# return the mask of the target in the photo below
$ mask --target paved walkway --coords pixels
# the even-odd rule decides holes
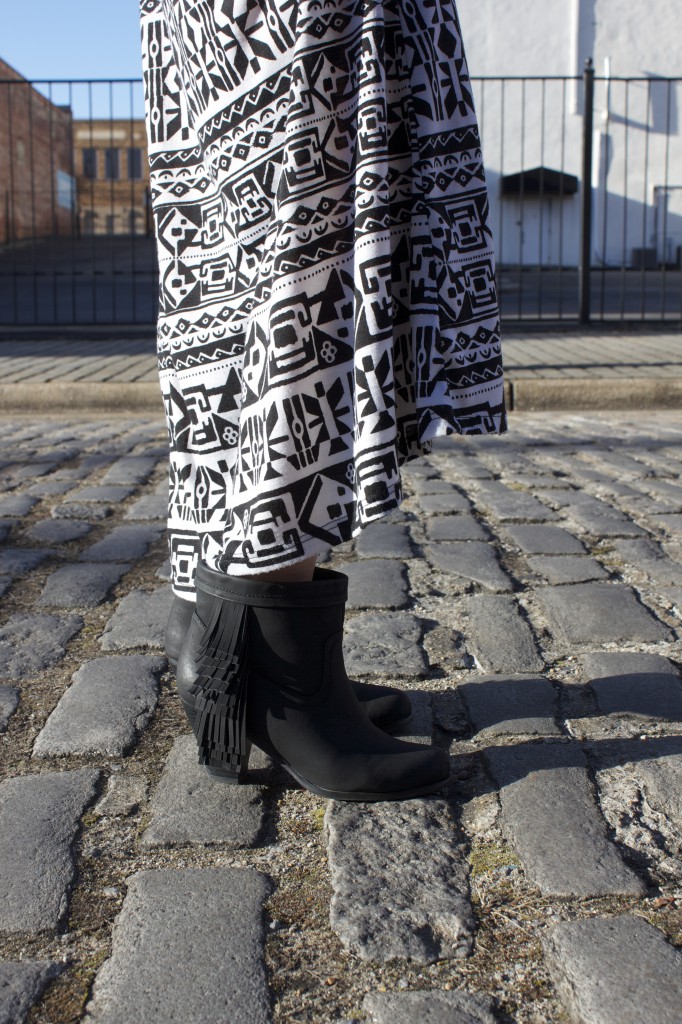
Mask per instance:
[[[585,333],[571,329],[543,332],[536,328],[521,335],[515,327],[505,332],[504,354],[506,370],[508,408],[522,411],[571,409],[682,408],[682,332],[629,333],[595,329]],[[156,412],[161,408],[153,341],[150,336],[112,340],[94,340],[84,337],[68,340],[0,340],[0,407],[7,410],[64,411],[71,410]]]
[[[450,749],[454,778],[437,797],[396,804],[352,805],[322,801],[301,790],[260,756],[247,786],[215,786],[202,772],[162,653],[162,632],[170,601],[164,536],[166,453],[162,417],[15,417],[0,420],[0,528],[6,541],[0,555],[0,964],[0,1020],[85,1024],[273,1022],[412,1024],[428,1020],[481,1024],[679,1024],[682,1001],[682,531],[682,424],[674,413],[648,415],[518,414],[507,437],[444,442],[405,473],[407,497],[400,511],[334,553],[331,565],[349,573],[351,594],[345,640],[348,668],[358,678],[395,683],[409,691],[415,710],[409,733]]]

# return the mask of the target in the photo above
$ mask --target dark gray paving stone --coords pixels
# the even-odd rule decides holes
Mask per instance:
[[[78,519],[96,521],[101,521],[109,517],[113,511],[112,507],[108,505],[71,502],[67,502],[54,506],[51,511],[52,518],[63,519]]]
[[[633,591],[624,585],[597,582],[580,584],[569,587],[542,587],[536,589],[535,596],[549,622],[553,634],[566,644],[583,643],[602,643],[622,641],[647,642],[670,639],[672,635],[670,630],[654,618],[652,614],[638,603]]]
[[[13,577],[22,575],[37,567],[47,558],[55,553],[49,549],[15,548],[5,548],[0,551],[0,574]]]
[[[367,995],[362,1003],[369,1024],[434,1024],[495,1024],[495,1018],[492,1012],[492,1001],[486,997],[461,991],[449,991],[425,990],[425,991],[390,993],[372,993]]]
[[[138,499],[125,513],[125,518],[133,520],[166,520],[168,516],[168,496],[166,483],[164,481],[164,490],[162,494],[153,494],[145,495]]]
[[[421,507],[426,514],[443,514],[468,511],[471,507],[471,501],[459,492],[453,488],[446,493],[426,494],[420,495],[419,500]]]
[[[595,559],[582,555],[549,556],[532,556],[527,559],[529,566],[533,572],[543,577],[548,583],[556,585],[584,582],[608,578],[608,573]]]
[[[6,731],[10,718],[17,708],[19,704],[19,690],[13,686],[0,685],[0,733]]]
[[[485,541],[491,536],[486,527],[472,515],[464,513],[458,515],[448,516],[437,516],[427,520],[426,527],[429,540],[434,541]]]
[[[50,519],[40,521],[32,526],[27,532],[27,536],[32,540],[38,543],[51,544],[61,544],[83,538],[93,529],[89,523],[77,520],[68,520]]]
[[[423,496],[441,494],[445,495],[454,494],[460,497],[460,492],[456,486],[447,481],[439,478],[425,477],[426,478],[416,479],[413,483],[413,488],[420,497]]]
[[[585,529],[587,533],[596,537],[610,538],[646,536],[646,531],[640,526],[628,519],[612,511],[609,515],[596,515],[588,508],[583,508],[580,504],[569,507],[568,513],[572,521]]]
[[[74,674],[72,684],[59,701],[36,740],[33,752],[35,756],[100,753],[120,757],[131,748],[140,733],[147,725],[158,699],[158,676],[166,664],[164,659],[147,656],[131,655],[98,658],[86,663]]]
[[[333,893],[329,921],[345,947],[363,959],[384,962],[398,957],[424,963],[466,956],[471,952],[475,924],[469,899],[466,852],[459,840],[446,801],[433,798],[392,803],[388,802],[360,805],[330,801],[324,816]]]
[[[124,596],[118,605],[114,614],[109,620],[100,641],[103,650],[122,650],[139,647],[149,647],[163,649],[165,629],[174,597],[170,587],[162,587],[150,593],[136,590]]]
[[[488,482],[480,485],[477,494],[477,501],[489,509],[496,518],[503,522],[521,521],[536,522],[550,521],[557,519],[557,514],[532,496],[524,492],[513,490],[495,482]]]
[[[679,1024],[682,1019],[682,954],[668,943],[664,935],[640,916],[622,915],[608,918],[595,917],[558,923],[542,940],[544,954],[552,979],[562,1001],[572,1019],[590,1024]]]
[[[159,459],[155,457],[145,456],[125,456],[114,463],[107,471],[100,482],[104,485],[117,484],[127,485],[143,483],[153,472]]]
[[[527,876],[545,895],[582,897],[615,894],[644,894],[646,887],[622,859],[616,847],[609,841],[606,826],[597,806],[593,789],[588,777],[584,755],[579,747],[572,743],[547,742],[518,744],[512,747],[489,747],[485,754],[499,790],[504,825],[521,859]]]
[[[157,577],[165,581],[172,581],[172,575],[171,571],[170,560],[166,559],[155,573]]]
[[[500,565],[495,548],[490,542],[478,541],[444,541],[428,545],[426,549],[426,557],[435,570],[458,576],[479,583],[489,589],[496,591],[511,591],[513,586],[512,582]]]
[[[89,564],[81,564],[66,565],[52,573],[48,578],[37,604],[44,607],[79,608],[95,607],[105,599],[112,588],[131,567],[130,564],[99,563]]]
[[[92,812],[99,817],[125,817],[135,812],[146,802],[149,785],[145,776],[137,774],[119,772],[110,776],[105,794],[98,802]]]
[[[261,786],[249,784],[234,786],[216,784],[198,762],[197,748],[194,736],[190,734],[179,737],[175,740],[160,781],[151,801],[151,822],[141,839],[144,846],[155,846],[222,843],[231,848],[249,848],[256,845],[263,824],[264,810]],[[264,777],[267,773],[267,760],[261,753],[260,760],[253,753],[248,767],[251,773],[261,763],[260,773]]]
[[[583,655],[579,659],[583,679],[595,692],[600,710],[607,715],[631,715],[682,722],[682,681],[676,669],[667,659],[657,655],[646,653],[603,652]]]
[[[407,527],[401,524],[380,522],[371,525],[362,532],[356,542],[356,551],[359,556],[365,558],[384,558],[409,559],[413,557],[414,552]]]
[[[4,596],[7,593],[11,586],[13,581],[12,577],[6,576],[0,576],[0,597]]]
[[[0,516],[22,516],[27,514],[38,502],[38,497],[27,494],[19,494],[17,495],[8,495],[0,498]]]
[[[661,529],[666,533],[674,537],[682,535],[682,514],[665,514],[661,515],[654,515],[650,516],[650,522],[655,526]]]
[[[543,677],[525,675],[469,676],[457,686],[457,692],[463,699],[470,719],[475,728],[478,740],[507,735],[533,735],[544,736],[561,735],[554,717],[555,695],[551,681]]]
[[[346,669],[351,677],[362,675],[378,675],[396,678],[412,677],[425,674],[428,670],[428,663],[421,644],[422,627],[414,616],[399,612],[363,613],[346,620],[344,643],[344,652]]]
[[[406,607],[409,603],[409,597],[404,564],[400,561],[388,559],[368,559],[350,563],[345,567],[349,582],[348,597],[348,608],[353,609],[367,608],[398,609]]]
[[[83,812],[94,798],[99,772],[88,767],[76,770],[23,776],[0,783],[0,932],[37,931],[56,928],[66,911],[68,893],[74,878],[75,868],[71,850]]]
[[[164,527],[159,525],[145,524],[116,527],[103,539],[85,550],[80,556],[80,560],[86,562],[110,562],[134,560],[143,557],[147,552],[151,544],[155,542],[164,531]]]
[[[133,488],[120,486],[108,485],[92,485],[81,489],[73,495],[73,502],[82,502],[108,503],[116,504],[123,501],[133,493]]]
[[[590,754],[597,767],[597,778],[612,779],[616,789],[622,789],[622,780],[635,780],[647,803],[659,814],[667,818],[673,829],[678,833],[682,830],[682,737],[675,735],[648,738],[645,743],[637,737],[587,743]],[[623,814],[628,817],[631,813],[631,794],[623,794]]]
[[[558,526],[536,524],[531,526],[520,525],[507,527],[507,532],[514,544],[527,554],[562,555],[578,555],[585,554],[585,548],[580,540]]]
[[[38,498],[51,497],[57,497],[69,492],[73,487],[73,483],[68,480],[51,479],[39,481],[28,489],[27,493]]]
[[[225,868],[173,868],[138,872],[128,880],[128,892],[113,930],[112,953],[96,977],[84,1024],[130,1024],[134,1021],[156,1024],[187,1022],[194,1024],[225,1024],[228,1020],[243,1024],[266,1024],[270,1021],[269,998],[263,961],[264,930],[262,908],[272,888],[265,876],[253,870]]]
[[[22,961],[0,961],[0,1024],[24,1024],[30,1009],[39,999],[50,980],[57,976],[63,969],[63,965],[48,961],[37,961],[26,960]]]
[[[65,645],[83,626],[83,619],[78,615],[60,616],[31,613],[16,613],[0,629],[0,678],[13,679],[20,679],[37,674],[60,661],[65,656]]]
[[[489,673],[535,673],[542,670],[544,664],[536,649],[534,638],[529,626],[521,615],[513,598],[508,596],[480,594],[466,598],[463,602],[463,610],[465,617],[460,626],[465,635],[468,649],[475,657],[482,671]]]

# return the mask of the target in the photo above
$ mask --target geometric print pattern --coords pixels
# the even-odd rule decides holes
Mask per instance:
[[[428,450],[439,435],[501,433],[506,429],[494,256],[479,134],[454,0],[231,0],[140,0],[141,34],[151,192],[160,274],[158,360],[171,447],[169,537],[174,591],[191,598],[197,561],[243,576],[292,563],[347,540],[401,503],[400,466]]]

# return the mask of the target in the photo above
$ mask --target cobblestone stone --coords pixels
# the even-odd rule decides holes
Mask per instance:
[[[132,591],[121,600],[114,614],[108,622],[100,642],[103,650],[122,650],[139,647],[149,647],[163,649],[165,628],[174,598],[170,587],[163,587],[151,592]]]
[[[536,590],[536,597],[549,621],[552,632],[561,641],[569,645],[577,643],[604,643],[612,641],[635,641],[650,642],[672,638],[671,631],[638,603],[632,590],[620,584],[602,583],[582,583],[569,587],[543,587]]]
[[[369,1024],[435,1024],[495,1024],[491,1000],[478,994],[471,994],[461,991],[451,991],[426,990],[415,992],[391,993],[373,993],[366,996],[363,1005]]]
[[[112,464],[101,480],[102,485],[116,484],[121,485],[135,485],[143,483],[153,472],[158,462],[157,458],[145,456],[125,456]]]
[[[50,980],[59,974],[63,967],[55,962],[24,960],[0,962],[0,1024],[24,1024],[30,1009],[39,998]]]
[[[414,553],[408,530],[405,525],[390,523],[385,524],[380,522],[372,525],[359,536],[356,542],[356,550],[358,555],[363,558],[392,558],[404,560],[412,558]]]
[[[509,735],[533,735],[544,736],[561,735],[554,718],[555,693],[551,683],[547,678],[527,675],[485,676],[469,675],[456,689],[464,701],[469,716],[476,730],[476,739],[480,741],[495,737]]]
[[[129,508],[125,514],[125,519],[140,520],[166,520],[168,515],[168,494],[167,485],[164,481],[164,489],[162,494],[151,494],[142,496]]]
[[[19,690],[13,686],[0,685],[0,733],[6,731],[10,718],[19,705]]]
[[[460,626],[466,637],[467,648],[474,656],[482,671],[486,673],[534,673],[544,668],[544,662],[537,652],[533,635],[528,625],[521,615],[513,598],[505,595],[494,595],[478,594],[465,599],[461,604],[465,617]]]
[[[572,1019],[592,1024],[643,1024],[646,1020],[656,1024],[680,1024],[682,1001],[682,955],[669,944],[661,932],[639,916],[623,915],[609,918],[597,917],[574,921],[565,921],[555,926],[543,940],[545,955],[553,980]]]
[[[503,820],[530,881],[547,895],[583,897],[618,894],[643,895],[645,887],[639,878],[623,861],[614,845],[610,843],[604,821],[597,808],[594,792],[588,778],[584,754],[574,743],[547,742],[509,747],[491,747],[486,750],[486,758],[499,789]]]
[[[466,850],[458,838],[447,802],[437,799],[360,805],[329,802],[325,818],[333,895],[329,920],[346,948],[363,959],[384,962],[399,957],[423,963],[469,955],[473,945],[474,921],[468,894]]]
[[[158,676],[166,664],[164,659],[136,655],[98,658],[86,663],[74,674],[72,684],[61,698],[35,742],[34,756],[99,753],[121,757],[134,743],[137,736],[145,727],[156,705],[158,693]]]
[[[533,572],[542,577],[550,584],[557,585],[584,582],[605,579],[608,575],[604,568],[594,559],[586,556],[576,555],[554,556],[532,556],[527,559],[529,566]]]
[[[85,521],[50,519],[35,523],[27,532],[27,536],[32,540],[38,543],[59,545],[85,537],[92,529],[91,525]]]
[[[11,495],[0,498],[0,516],[25,516],[38,502],[38,497],[27,494],[19,494],[15,495]]]
[[[221,843],[229,848],[246,848],[255,846],[263,825],[264,809],[261,786],[247,784],[232,786],[217,784],[198,763],[197,748],[194,735],[182,735],[176,739],[166,762],[163,774],[151,803],[152,821],[141,839],[145,846]],[[267,758],[253,750],[248,770],[252,776],[259,773],[264,781],[267,775]]]
[[[677,671],[666,658],[646,653],[603,652],[580,656],[579,661],[584,681],[588,683],[595,693],[600,710],[606,715],[625,715],[682,722],[682,681]]]
[[[448,516],[436,516],[427,521],[426,527],[429,540],[436,542],[445,541],[473,541],[478,540],[483,541],[489,538],[490,534],[486,527],[470,514],[463,513],[458,515]]]
[[[0,630],[0,678],[19,680],[38,673],[55,664],[64,657],[66,644],[83,626],[83,619],[76,615],[62,617],[45,614],[17,613],[10,618]]]
[[[27,573],[38,566],[55,552],[50,549],[15,548],[6,548],[0,551],[0,575],[7,575],[13,578]]]
[[[228,1019],[244,1024],[269,1024],[269,1000],[262,958],[263,942],[262,906],[271,889],[266,877],[256,871],[227,868],[180,868],[140,871],[128,880],[128,894],[114,926],[112,954],[96,977],[84,1024],[124,1024],[144,1020],[146,1024],[166,1024],[182,1021],[198,1024],[224,1024]]]
[[[471,507],[471,502],[457,490],[452,489],[446,493],[426,494],[420,495],[419,499],[421,507],[426,514],[443,514],[468,511]]]
[[[578,555],[585,554],[585,548],[581,541],[560,527],[549,525],[536,524],[531,526],[520,525],[507,527],[506,531],[512,542],[526,554],[553,555]]]
[[[404,563],[389,559],[368,559],[348,564],[344,567],[349,581],[347,608],[352,609],[371,608],[386,609],[398,609],[406,607],[409,603],[408,589],[405,573]]]
[[[95,522],[104,520],[112,515],[113,509],[110,505],[92,503],[70,502],[66,502],[54,506],[51,511],[52,517],[58,519],[64,519],[87,520]]]
[[[56,570],[48,578],[37,604],[44,607],[71,608],[86,608],[95,607],[103,601],[113,587],[131,568],[131,564],[100,563],[86,564],[82,563],[68,565]]]
[[[480,485],[476,497],[478,503],[482,504],[490,510],[494,516],[502,522],[524,521],[533,522],[542,522],[554,520],[558,517],[555,512],[527,493],[510,489],[501,484],[494,482],[487,482]]]
[[[163,527],[155,525],[146,524],[115,527],[105,538],[85,550],[80,556],[80,560],[86,562],[117,562],[133,560],[142,557],[147,553],[149,546],[159,538],[163,531]]]
[[[406,613],[363,613],[347,619],[344,637],[344,652],[346,669],[351,677],[366,675],[378,675],[396,678],[419,676],[428,671],[426,656],[420,644],[421,626],[415,617]]]
[[[99,772],[88,767],[76,770],[18,777],[0,782],[0,932],[37,931],[56,928],[66,911],[68,894],[75,872],[71,849],[83,812],[94,797]]]
[[[93,485],[81,489],[73,495],[73,501],[81,503],[86,502],[118,504],[130,496],[133,492],[133,488],[113,485],[105,486]]]
[[[133,774],[116,773],[110,777],[105,794],[95,807],[93,813],[100,817],[105,816],[114,817],[127,816],[135,812],[146,799],[148,791],[148,781],[144,776]]]
[[[510,591],[513,586],[510,579],[500,566],[495,549],[489,542],[477,541],[452,542],[446,541],[428,545],[426,549],[426,557],[434,569],[479,583],[489,589],[496,591]]]

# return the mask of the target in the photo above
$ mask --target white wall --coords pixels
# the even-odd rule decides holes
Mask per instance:
[[[657,83],[656,76],[682,76],[682,5],[680,0],[648,0],[646,5],[627,0],[469,0],[457,0],[471,76],[581,75],[586,56],[593,56],[597,76],[605,76],[608,57],[611,77],[644,76],[652,81],[641,83],[597,83],[595,111],[595,173],[594,262],[619,265],[624,250],[629,261],[634,247],[656,247],[660,257],[672,258],[682,239],[682,84]],[[580,176],[582,154],[582,89],[580,83],[488,82],[474,85],[481,126],[499,260],[505,263],[537,264],[542,251],[543,262],[573,264],[577,262],[580,197],[546,199],[542,211],[539,200],[526,200],[522,209],[515,199],[500,200],[500,176],[543,165]]]

